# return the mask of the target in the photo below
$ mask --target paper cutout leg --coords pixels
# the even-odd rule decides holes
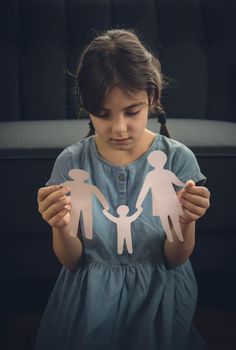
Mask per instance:
[[[118,230],[117,233],[117,250],[118,254],[122,254],[124,249],[124,245],[126,244],[127,250],[129,254],[132,254],[133,252],[132,240],[131,236],[131,232],[126,232],[125,234]]]
[[[167,238],[170,242],[173,242],[174,241],[173,238],[171,229],[169,224],[168,217],[166,216],[161,216],[160,219],[161,223],[166,234]]]
[[[131,254],[133,253],[133,247],[132,243],[131,230],[125,234],[125,241],[128,253]]]
[[[80,212],[78,213],[72,205],[71,209],[71,213],[70,211],[71,217],[69,231],[69,235],[74,237],[77,236],[79,224],[80,216]]]
[[[129,254],[132,254],[133,252],[132,240],[131,236],[131,232],[130,228],[127,228],[126,231],[123,232],[119,227],[119,225],[118,224],[117,233],[117,250],[118,254],[122,254],[124,249],[124,245],[126,244],[126,247]]]
[[[125,237],[124,234],[123,234],[117,230],[117,251],[119,255],[123,253],[124,245],[125,241]]]
[[[184,241],[179,220],[179,216],[177,215],[173,215],[171,216],[170,217],[171,221],[174,228],[175,232],[177,236],[180,241]]]
[[[92,210],[88,210],[83,212],[83,220],[85,236],[88,239],[92,239],[93,237],[93,225]]]
[[[79,207],[77,203],[76,204],[72,204],[71,211],[70,227],[69,232],[70,235],[75,237],[77,235],[81,214],[83,217],[83,224],[85,237],[88,239],[92,239],[93,235],[93,229],[92,208],[88,205],[87,207],[83,208]]]

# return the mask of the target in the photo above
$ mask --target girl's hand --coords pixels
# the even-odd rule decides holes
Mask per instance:
[[[61,185],[53,185],[55,186],[44,187],[39,189],[38,194],[38,209],[43,218],[51,227],[56,228],[63,228],[69,225],[70,221],[71,197],[66,196],[67,193],[70,192],[70,189]]]
[[[178,196],[183,208],[184,214],[183,216],[180,216],[180,222],[183,224],[188,224],[195,221],[204,215],[206,211],[210,205],[210,194],[209,190],[205,187],[195,185],[194,181],[188,180],[184,188],[178,193]]]

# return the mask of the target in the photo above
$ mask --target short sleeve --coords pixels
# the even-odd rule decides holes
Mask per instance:
[[[71,152],[70,152],[69,148],[66,148],[57,158],[54,164],[50,179],[47,181],[46,186],[56,185],[59,184],[63,183],[69,179],[68,173],[71,168],[73,168],[73,164]]]
[[[205,175],[201,172],[199,165],[196,158],[194,154],[189,148],[184,145],[181,144],[177,149],[174,157],[173,158],[173,162],[172,167],[174,172],[179,179],[184,183],[189,180],[192,180],[197,184],[201,185],[205,183],[206,179]]]

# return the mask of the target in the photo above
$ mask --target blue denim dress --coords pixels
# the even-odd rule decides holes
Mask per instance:
[[[133,253],[128,252],[125,245],[122,254],[117,253],[117,226],[103,214],[103,207],[96,197],[93,198],[93,239],[86,239],[83,230],[83,219],[80,223],[83,254],[79,268],[76,272],[71,272],[67,267],[62,268],[49,300],[40,325],[36,343],[36,350],[116,350],[120,349],[139,350],[205,350],[205,343],[192,324],[192,319],[195,311],[197,296],[197,286],[190,260],[175,268],[168,267],[163,257],[164,232],[158,216],[152,216],[152,198],[149,190],[142,205],[143,211],[131,225]],[[196,183],[205,179],[192,152],[184,144],[157,134],[153,143],[147,152],[135,161],[125,166],[117,166],[106,161],[98,154],[93,136],[79,142],[65,149],[56,160],[48,185],[59,184],[69,180],[68,171],[73,168],[83,169],[89,173],[91,177],[86,181],[97,187],[103,194],[110,206],[109,212],[117,217],[117,207],[124,204],[129,207],[129,217],[137,211],[136,202],[147,174],[153,169],[147,161],[148,155],[155,150],[162,150],[167,156],[166,169],[170,169],[183,183],[192,178]]]

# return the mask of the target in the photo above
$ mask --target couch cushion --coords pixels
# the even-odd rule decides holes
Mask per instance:
[[[41,157],[56,157],[61,150],[86,136],[88,132],[88,120],[83,119],[79,120],[59,120],[37,121],[3,122],[0,123],[0,158]],[[225,156],[236,156],[236,123],[231,122],[191,119],[168,119],[167,125],[172,138],[184,143],[198,155]],[[149,119],[148,126],[153,132],[159,132],[159,125],[155,119]]]

